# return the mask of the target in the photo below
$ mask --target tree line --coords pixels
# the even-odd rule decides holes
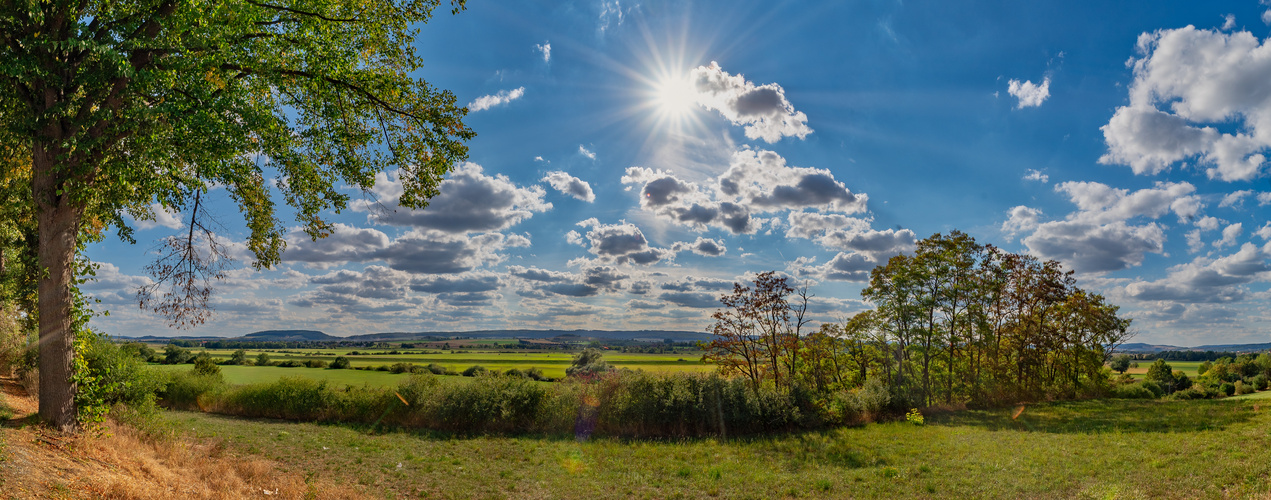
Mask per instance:
[[[860,390],[871,384],[885,387],[894,407],[998,403],[1049,398],[1072,398],[1100,394],[1108,390],[1109,372],[1103,368],[1115,348],[1131,336],[1130,320],[1117,316],[1118,308],[1100,295],[1077,287],[1072,273],[1058,264],[976,243],[969,235],[956,231],[921,240],[912,255],[898,255],[871,271],[869,283],[860,296],[874,307],[837,322],[823,323],[811,332],[807,313],[812,297],[805,288],[792,287],[790,277],[767,271],[756,276],[751,287],[735,283],[733,291],[719,298],[724,307],[715,312],[704,359],[718,365],[722,372],[743,377],[754,385],[827,394]]]

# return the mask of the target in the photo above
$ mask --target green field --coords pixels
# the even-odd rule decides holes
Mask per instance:
[[[286,368],[270,366],[239,366],[228,365],[220,367],[225,381],[232,384],[266,383],[275,381],[283,377],[299,377],[320,380],[326,380],[333,384],[358,386],[369,385],[375,387],[391,387],[399,384],[408,376],[404,374],[393,374],[389,372],[352,370],[335,370],[299,367],[295,368]],[[183,364],[181,365],[152,365],[161,370],[170,371],[190,371],[193,365]],[[461,380],[468,380],[468,377],[438,377],[442,381]]]
[[[1194,380],[1199,376],[1198,369],[1203,362],[1197,361],[1166,361],[1174,371],[1182,371],[1190,378]],[[1129,369],[1126,373],[1133,375],[1139,378],[1147,373],[1148,369],[1155,360],[1138,360],[1139,367]]]
[[[471,366],[480,365],[488,369],[503,371],[513,368],[524,370],[537,367],[549,378],[562,378],[575,353],[559,351],[477,350],[454,352],[447,351],[435,354],[387,354],[392,349],[287,349],[285,350],[246,350],[247,358],[252,361],[261,352],[267,353],[273,361],[294,360],[298,361],[315,360],[331,361],[338,355],[346,355],[353,367],[376,367],[398,363],[410,363],[421,366],[436,363],[450,370],[461,372]],[[615,367],[663,373],[698,372],[711,372],[714,367],[700,361],[701,352],[678,354],[650,354],[605,352],[604,360]],[[217,360],[228,359],[234,350],[205,350]],[[192,353],[205,352],[201,349],[191,349]],[[347,355],[354,351],[369,354]],[[227,372],[227,381],[231,381]],[[332,372],[341,370],[326,370]]]
[[[578,439],[574,436],[461,436],[428,432],[371,433],[350,427],[252,420],[204,414],[172,412],[165,418],[203,438],[222,442],[233,452],[260,455],[280,461],[285,468],[361,484],[373,497],[428,498],[1127,498],[1267,497],[1271,489],[1271,409],[1254,401],[1220,400],[1184,401],[1099,400],[1030,405],[1015,419],[1013,408],[968,411],[931,415],[923,426],[900,422],[765,437],[661,441],[610,439]]]

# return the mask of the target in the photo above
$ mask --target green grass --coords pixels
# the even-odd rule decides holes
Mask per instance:
[[[571,436],[463,437],[438,433],[371,434],[355,428],[240,419],[175,411],[167,417],[201,437],[224,440],[229,447],[279,460],[287,467],[361,483],[377,496],[468,498],[703,498],[861,497],[1022,498],[1172,498],[1265,496],[1271,492],[1271,411],[1248,401],[1145,401],[1103,400],[1029,405],[1016,420],[1012,408],[930,415],[922,426],[901,422],[750,439],[707,439],[672,441],[578,440]]]
[[[1271,399],[1271,390],[1265,390],[1258,392],[1230,397],[1226,399],[1235,400],[1248,400]]]

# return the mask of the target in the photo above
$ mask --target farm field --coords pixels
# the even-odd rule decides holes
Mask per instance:
[[[601,439],[581,440],[571,436],[464,436],[430,432],[369,434],[364,428],[243,419],[196,413],[168,412],[171,424],[239,453],[274,459],[290,470],[346,479],[378,497],[505,498],[845,498],[937,497],[942,498],[1146,498],[1263,497],[1271,493],[1271,408],[1258,402],[1227,399],[1196,401],[1101,400],[1030,405],[1014,420],[1012,408],[965,411],[927,416],[926,425],[897,422],[769,437],[664,441]]]
[[[454,371],[460,372],[474,365],[480,365],[488,369],[503,371],[512,368],[523,370],[538,368],[549,378],[564,378],[566,368],[570,365],[575,353],[561,351],[543,351],[501,350],[452,352],[446,351],[433,354],[406,353],[398,354],[387,354],[391,349],[287,349],[283,350],[246,350],[247,358],[251,360],[261,353],[267,353],[272,361],[294,360],[298,361],[319,360],[329,362],[339,355],[345,355],[353,367],[375,367],[397,363],[411,363],[422,366],[435,363]],[[604,360],[614,367],[662,373],[698,372],[703,373],[712,371],[715,367],[699,361],[702,353],[652,354],[604,352]],[[216,349],[205,351],[218,360],[228,359],[235,350]],[[203,349],[190,349],[194,353],[203,352]],[[355,350],[361,354],[347,355]],[[280,368],[287,371],[296,369]],[[326,370],[332,372],[341,370]]]
[[[1173,370],[1183,372],[1190,378],[1194,380],[1198,377],[1198,369],[1202,362],[1200,361],[1167,361]],[[1126,373],[1141,379],[1147,372],[1154,360],[1136,360],[1140,367],[1129,369]]]

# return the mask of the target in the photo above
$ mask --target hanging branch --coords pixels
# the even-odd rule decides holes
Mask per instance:
[[[138,289],[137,294],[139,305],[142,309],[148,309],[167,319],[171,328],[188,329],[204,323],[211,317],[213,310],[208,303],[214,289],[213,282],[224,278],[226,269],[232,261],[224,245],[216,239],[215,233],[203,223],[203,219],[211,219],[201,205],[201,193],[196,190],[187,233],[185,237],[171,236],[163,240],[157,250],[159,256],[145,268],[153,282]]]

